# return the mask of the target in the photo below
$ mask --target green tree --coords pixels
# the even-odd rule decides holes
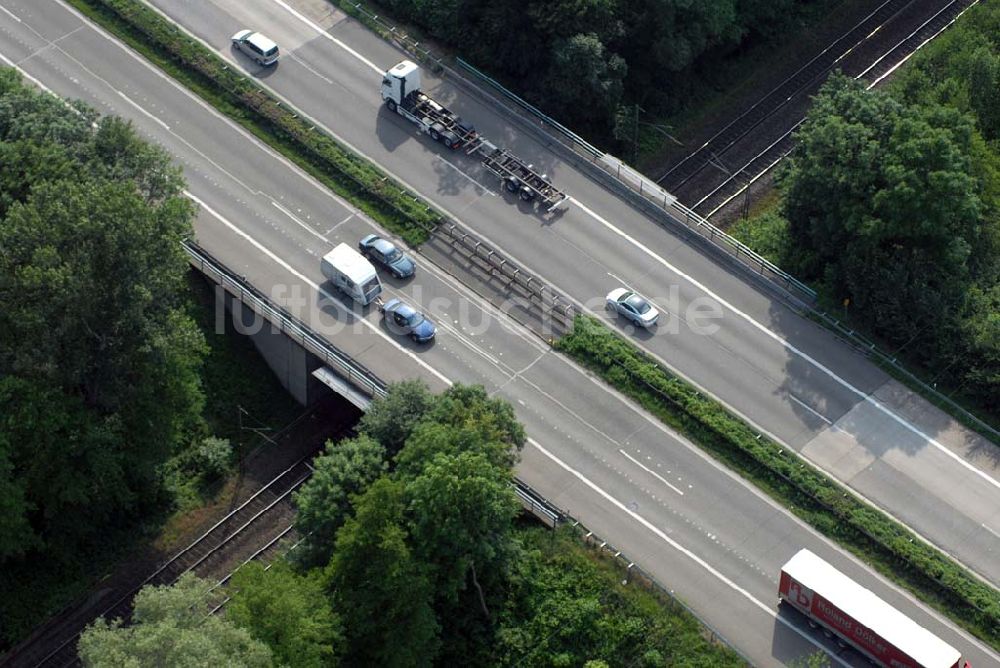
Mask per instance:
[[[26,498],[24,484],[19,475],[15,475],[15,468],[13,458],[15,450],[6,431],[0,429],[0,560],[13,556],[18,556],[37,545],[38,538],[31,526],[28,517],[32,507]],[[2,397],[9,391],[8,387],[12,379],[0,379],[0,411],[6,407]]]
[[[403,446],[415,426],[423,419],[436,399],[421,380],[408,380],[393,384],[389,387],[387,396],[374,401],[362,418],[358,427],[359,432],[368,436],[382,444],[390,457],[394,456]]]
[[[296,522],[298,530],[304,537],[299,558],[302,564],[309,566],[321,565],[328,562],[333,551],[337,531],[350,513],[350,497],[363,493],[367,486],[386,470],[385,447],[366,435],[355,438],[338,442],[327,442],[325,453],[317,458],[314,463],[315,472],[294,496],[298,511]]]
[[[103,422],[84,406],[80,397],[69,396],[40,382],[10,376],[0,379],[0,443],[6,444],[7,460],[12,466],[3,484],[16,502],[5,522],[25,532],[10,535],[1,557],[22,554],[29,548],[44,549],[55,562],[74,558],[73,550],[79,541],[116,517],[121,510],[132,505],[135,499],[122,466],[126,448],[114,423]]]
[[[521,509],[511,486],[511,471],[494,466],[483,454],[464,452],[453,456],[438,454],[407,486],[407,513],[416,551],[422,562],[433,566],[435,590],[440,598],[456,601],[459,592],[471,583],[482,614],[488,618],[487,591],[496,591],[508,567],[511,555],[513,520]]]
[[[410,666],[431,666],[440,648],[439,629],[432,606],[433,591],[423,563],[416,559],[410,547],[404,519],[404,485],[387,477],[375,481],[355,503],[355,516],[347,521],[338,533],[335,551],[327,570],[335,608],[351,612],[343,619],[348,648],[345,654],[345,663],[349,665]]]
[[[972,169],[973,129],[966,117],[944,107],[906,107],[884,94],[867,92],[862,83],[837,75],[824,86],[797,137],[798,148],[781,178],[785,191],[784,207],[800,270],[809,278],[819,279],[836,299],[849,298],[852,311],[871,324],[879,335],[900,346],[931,323],[954,319],[962,312],[974,266],[991,264],[996,245],[996,230],[980,225],[982,207]]]
[[[83,665],[92,668],[140,668],[146,666],[205,666],[264,667],[272,665],[270,650],[266,645],[252,638],[249,632],[220,616],[211,614],[212,609],[221,601],[221,592],[209,593],[210,585],[190,574],[186,574],[172,587],[145,587],[135,597],[132,624],[125,628],[119,620],[110,623],[102,619],[89,627],[81,636],[78,649]]]
[[[187,463],[194,471],[208,480],[216,480],[220,478],[228,471],[232,458],[233,451],[229,440],[215,437],[206,437],[192,450],[187,458]]]
[[[584,104],[603,126],[609,125],[622,97],[625,76],[628,68],[624,59],[608,50],[595,33],[586,33],[555,41],[552,45],[552,65],[548,78],[548,101],[559,115],[571,114],[575,116],[574,109]]]
[[[232,597],[226,608],[226,617],[237,625],[248,630],[254,638],[264,643],[271,649],[276,663],[294,668],[317,668],[333,665],[342,648],[340,619],[333,613],[318,574],[304,576],[296,574],[286,562],[279,560],[267,568],[256,562],[245,565],[234,575],[228,588]]]
[[[0,557],[22,553],[27,544],[50,551],[51,559],[74,559],[79,541],[100,531],[102,523],[126,521],[157,497],[160,465],[200,428],[203,400],[198,372],[205,341],[185,310],[186,257],[178,242],[191,233],[192,205],[182,194],[181,174],[164,151],[141,140],[130,124],[116,118],[99,118],[94,111],[76,103],[69,109],[59,100],[23,85],[17,75],[6,69],[0,72],[0,299],[0,376],[6,381],[0,396],[4,409],[0,437],[6,445],[6,459],[19,474],[15,484],[1,488],[19,490],[5,499],[24,499],[9,521],[32,526],[21,546],[4,545]]]
[[[971,54],[968,78],[969,102],[978,119],[981,131],[987,139],[1000,139],[1000,53],[993,53],[988,47],[981,47]]]
[[[412,429],[405,446],[396,457],[397,468],[402,475],[411,477],[419,474],[425,464],[431,461],[436,454],[457,454],[463,452],[482,453],[494,465],[501,468],[510,468],[516,463],[519,451],[525,441],[524,428],[517,420],[512,407],[501,399],[490,397],[482,386],[471,386],[456,384],[437,397],[423,420]]]

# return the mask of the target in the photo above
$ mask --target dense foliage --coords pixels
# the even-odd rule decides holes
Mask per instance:
[[[276,659],[290,666],[312,666],[326,637],[326,664],[397,666],[466,665],[531,666],[583,665],[590,660],[612,665],[660,666],[690,664],[721,666],[741,664],[732,653],[706,641],[700,624],[684,611],[664,607],[648,592],[620,586],[621,571],[587,556],[572,531],[560,535],[516,524],[520,506],[512,490],[512,468],[525,435],[508,403],[488,396],[482,387],[455,386],[435,397],[418,381],[394,385],[387,398],[377,401],[362,421],[359,438],[329,444],[316,463],[317,472],[297,497],[311,509],[298,517],[298,529],[305,538],[306,557],[296,560],[305,574],[297,575],[283,565],[238,574],[230,587],[236,607],[226,614],[270,647]],[[303,651],[291,652],[293,638],[302,644]],[[387,457],[376,466],[375,454]]]
[[[795,0],[750,1],[724,0],[526,0],[379,0],[394,16],[421,27],[434,37],[451,45],[474,64],[511,83],[516,92],[534,102],[568,126],[601,139],[611,138],[617,109],[622,104],[638,104],[654,114],[675,109],[725,57],[748,42],[776,35],[791,22],[802,3]]]
[[[1000,408],[1000,138],[996,112],[1000,86],[1000,9],[985,4],[976,9],[911,61],[888,92],[867,92],[863,84],[841,76],[832,77],[822,89],[797,136],[798,147],[780,176],[789,236],[782,260],[790,269],[819,284],[824,293],[883,341],[885,349],[900,351],[954,388],[961,387],[989,412]]]
[[[78,647],[79,655],[84,665],[90,668],[143,668],[149,666],[228,666],[236,668],[264,668],[273,665],[271,650],[266,644],[254,639],[248,631],[224,617],[210,614],[223,598],[221,589],[210,593],[211,584],[187,573],[172,587],[146,587],[139,592],[134,601],[134,611],[131,625],[123,626],[119,620],[110,622],[100,619],[82,634]]]
[[[237,625],[249,630],[252,636],[269,646],[278,665],[306,668],[322,668],[331,664],[341,652],[342,639],[340,618],[334,613],[327,598],[323,594],[323,585],[318,573],[304,576],[294,572],[287,562],[279,561],[266,568],[257,562],[246,565],[235,574],[230,585],[231,599],[226,606],[226,616]]]
[[[0,305],[0,509],[0,568],[6,577],[17,564],[44,558],[51,570],[75,558],[80,547],[109,526],[135,517],[157,497],[160,465],[187,441],[200,421],[203,402],[199,374],[204,338],[186,312],[184,277],[188,266],[179,239],[191,233],[192,206],[183,195],[180,173],[163,151],[140,140],[130,124],[77,105],[71,108],[58,99],[26,87],[12,70],[0,70]]]

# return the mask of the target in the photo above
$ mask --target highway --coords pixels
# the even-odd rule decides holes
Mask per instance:
[[[452,382],[479,383],[513,403],[531,438],[518,471],[520,477],[617,546],[678,595],[759,666],[782,665],[811,652],[823,639],[807,630],[801,619],[776,608],[777,573],[781,564],[801,547],[809,547],[962,651],[974,666],[1000,665],[1000,658],[849,557],[741,480],[549,348],[544,343],[419,253],[417,278],[408,282],[386,281],[387,291],[423,305],[440,327],[437,341],[421,348],[388,333],[372,309],[351,313],[323,288],[318,258],[340,240],[351,244],[375,228],[356,211],[55,0],[0,0],[0,58],[60,95],[82,99],[103,112],[131,118],[142,133],[165,147],[184,169],[191,195],[201,206],[196,228],[199,243],[386,380],[420,376],[437,390]],[[455,190],[442,196],[469,222],[489,224],[484,208],[506,206],[505,224],[529,232],[548,234],[542,224],[456,172],[447,178]],[[372,118],[396,144],[392,152],[417,151],[426,167],[413,173],[414,181],[444,169],[441,157],[399,121]],[[286,60],[267,78],[271,84],[295,69],[294,46],[276,34],[286,51]],[[555,177],[574,195],[595,187],[582,179],[575,188],[568,169],[560,168]],[[670,262],[699,256],[675,240]],[[584,219],[577,202],[553,226]],[[584,205],[593,210],[622,206],[607,197]],[[680,336],[653,336],[645,345],[691,338]],[[857,656],[843,653],[838,664],[863,665]],[[629,275],[640,281],[642,258],[635,258]],[[627,246],[611,247],[609,257],[626,253]],[[743,285],[738,276],[728,277],[732,286]],[[553,256],[553,272],[564,266]]]
[[[475,123],[482,134],[536,164],[574,199],[567,210],[547,217],[506,199],[494,178],[472,157],[446,150],[415,133],[415,127],[379,104],[380,73],[405,55],[326,3],[314,0],[151,0],[156,7],[362,153],[478,232],[515,260],[604,318],[602,296],[624,283],[651,298],[670,316],[653,337],[634,337],[650,353],[721,400],[758,427],[883,508],[996,585],[1000,583],[1000,464],[995,446],[955,424],[948,416],[895,382],[863,356],[746,279],[744,274],[707,256],[648,219],[544,148],[536,135],[511,126],[490,103],[424,73],[425,89]],[[232,51],[227,38],[243,25],[263,29],[284,48],[283,61],[266,72]]]

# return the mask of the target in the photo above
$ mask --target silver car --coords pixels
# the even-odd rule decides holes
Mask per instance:
[[[646,299],[639,294],[625,288],[617,288],[609,293],[606,298],[606,307],[631,321],[635,325],[644,328],[649,328],[656,324],[660,314],[656,308]]]
[[[277,62],[279,55],[279,50],[276,43],[262,34],[245,28],[231,37],[234,46],[262,66],[269,66]]]

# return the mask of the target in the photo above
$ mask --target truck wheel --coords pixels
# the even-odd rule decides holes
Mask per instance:
[[[529,188],[525,186],[520,191],[519,196],[522,201],[529,202],[533,200],[536,194]]]
[[[391,112],[396,112],[397,110],[397,106],[394,100],[390,99],[386,99],[386,106],[389,110]]]
[[[430,137],[435,141],[440,141],[441,135],[436,129],[432,128],[429,131]]]
[[[514,193],[519,190],[519,183],[517,179],[513,177],[507,177],[504,182],[506,188],[508,192]]]

